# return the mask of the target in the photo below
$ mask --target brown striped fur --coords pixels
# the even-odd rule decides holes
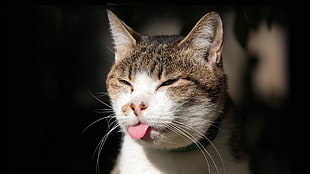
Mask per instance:
[[[210,122],[215,121],[218,117],[222,117],[223,123],[229,125],[222,125],[230,138],[215,138],[215,142],[220,146],[225,147],[224,152],[231,153],[227,158],[228,159],[227,165],[235,165],[233,170],[226,172],[229,173],[248,174],[246,163],[238,163],[237,161],[242,159],[241,147],[237,125],[232,125],[235,123],[234,118],[233,104],[227,94],[226,79],[223,69],[222,58],[221,54],[223,45],[222,40],[223,31],[221,18],[217,13],[213,12],[207,14],[200,19],[187,36],[144,36],[136,32],[119,19],[109,10],[108,15],[115,46],[115,63],[112,67],[106,80],[107,88],[111,101],[115,103],[120,108],[119,117],[124,120],[129,117],[136,118],[132,114],[132,108],[130,104],[133,100],[119,104],[115,101],[123,95],[129,95],[135,91],[134,86],[137,74],[146,73],[148,77],[157,85],[150,96],[155,95],[160,88],[164,86],[170,102],[174,104],[178,104],[179,110],[183,111],[182,108],[186,108],[190,111],[194,112],[195,106],[201,106],[202,110],[206,109],[208,115],[201,111],[201,118],[209,121],[204,124],[197,122],[197,129],[201,129],[199,136],[205,133],[210,126]],[[112,173],[134,173],[134,171],[127,171],[127,169],[133,167],[129,159],[122,159],[121,154]],[[168,167],[163,167],[167,164],[161,163],[161,155],[157,159],[151,155],[149,159],[152,159],[152,165],[164,166],[158,169],[150,170],[150,173],[168,173],[175,170]],[[134,141],[127,136],[123,143],[126,143],[140,151],[140,145],[136,146]],[[146,158],[153,153],[153,150],[145,150],[139,153]],[[133,169],[142,168],[149,165],[149,161],[141,160],[141,165]],[[194,160],[201,161],[201,153],[197,157],[193,158],[193,168],[198,169]],[[159,151],[155,156],[161,153],[165,156],[174,158],[173,154],[166,153]],[[148,144],[142,140],[137,140],[143,146]],[[121,151],[130,156],[131,152],[127,150]],[[229,151],[226,147],[230,143],[232,144]],[[200,166],[202,171],[206,171],[205,166]],[[201,138],[193,135],[191,139],[197,139]],[[124,125],[123,132],[127,127],[133,125]],[[161,143],[159,140],[154,146]],[[149,96],[143,99],[148,100]],[[182,114],[187,116],[187,112]],[[187,134],[193,129],[189,129]],[[175,136],[182,140],[180,136]],[[186,174],[188,169],[184,169]],[[128,164],[125,160],[129,160]],[[214,165],[217,171],[217,166]],[[168,163],[176,161],[169,161]],[[183,166],[176,164],[176,166]]]

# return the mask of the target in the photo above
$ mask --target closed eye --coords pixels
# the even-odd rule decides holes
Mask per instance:
[[[179,80],[179,78],[175,78],[177,79],[171,79],[166,81],[162,83],[159,87],[168,86],[173,84]]]
[[[130,82],[127,81],[122,79],[118,79],[120,83],[124,85],[132,87],[130,86],[132,86]]]

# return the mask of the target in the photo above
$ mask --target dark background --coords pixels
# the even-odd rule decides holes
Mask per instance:
[[[4,173],[11,174],[24,173],[28,170],[32,173],[53,173],[96,174],[96,159],[93,155],[100,140],[108,130],[106,121],[101,121],[91,126],[83,134],[83,129],[93,122],[107,115],[95,111],[106,107],[90,95],[105,91],[105,76],[113,62],[113,49],[111,42],[105,10],[107,6],[80,6],[74,5],[67,6],[51,5],[13,6],[1,7],[4,18],[2,37],[4,38],[2,72],[4,76],[2,95],[5,104],[2,116],[3,151]],[[289,173],[290,165],[287,138],[290,134],[288,130],[288,121],[290,97],[286,96],[279,105],[273,106],[254,97],[252,87],[250,83],[251,73],[257,62],[256,58],[250,58],[247,65],[247,73],[241,78],[245,78],[245,96],[239,104],[240,113],[244,115],[244,120],[250,120],[251,116],[264,120],[265,124],[255,147],[250,149],[253,165],[254,173]],[[181,33],[186,34],[197,20],[207,12],[214,10],[220,13],[229,10],[235,10],[237,17],[236,36],[241,45],[246,49],[246,40],[251,29],[255,29],[260,21],[267,19],[270,24],[276,22],[285,27],[289,28],[289,17],[285,7],[262,5],[247,5],[239,6],[235,5],[223,6],[222,5],[186,5],[154,6],[142,5],[120,6],[109,6],[117,15],[133,28],[137,28],[146,17],[163,13],[179,15],[182,20],[188,21]],[[101,173],[108,173],[112,166],[119,147],[120,133],[115,132],[110,135],[100,155],[100,163]],[[102,100],[108,103],[108,97],[101,97]]]

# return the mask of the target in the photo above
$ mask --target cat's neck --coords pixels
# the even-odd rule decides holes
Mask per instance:
[[[213,141],[217,134],[220,127],[221,121],[221,117],[220,117],[214,121],[208,130],[200,140],[191,144],[187,146],[173,149],[169,149],[168,151],[173,152],[186,152],[199,149],[202,149],[208,146]]]
[[[124,158],[123,159],[119,165],[123,165],[128,167],[128,171],[131,170],[135,171],[138,167],[140,171],[136,171],[138,173],[144,170],[147,171],[151,168],[158,171],[153,173],[178,173],[181,169],[185,173],[206,173],[210,170],[210,174],[219,172],[220,173],[237,173],[242,174],[248,171],[245,167],[246,165],[237,162],[241,159],[233,154],[232,143],[234,129],[233,124],[234,120],[234,110],[232,104],[230,104],[223,110],[224,112],[220,115],[221,123],[215,138],[203,149],[198,149],[182,152],[173,152],[166,150],[146,147],[133,140],[129,135],[125,135],[120,158]],[[139,160],[139,166],[129,166],[125,162],[131,159],[134,160]],[[228,169],[232,168],[233,165],[234,171],[225,171]],[[144,164],[140,164],[142,160]]]

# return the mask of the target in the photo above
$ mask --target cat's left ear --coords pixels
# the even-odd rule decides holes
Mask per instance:
[[[108,10],[107,9],[107,13],[110,25],[111,31],[111,33],[113,37],[115,49],[115,58],[116,62],[119,58],[120,59],[125,56],[128,51],[137,44],[137,43],[141,38],[140,34],[136,32],[128,26],[115,15],[112,11]]]
[[[221,65],[222,63],[221,53],[223,48],[222,41],[223,33],[222,22],[221,18],[218,13],[214,12],[210,12],[203,16],[196,24],[190,32],[178,45],[179,46],[185,47],[190,49],[195,50],[202,55],[203,55],[205,60],[210,63],[215,63]]]

